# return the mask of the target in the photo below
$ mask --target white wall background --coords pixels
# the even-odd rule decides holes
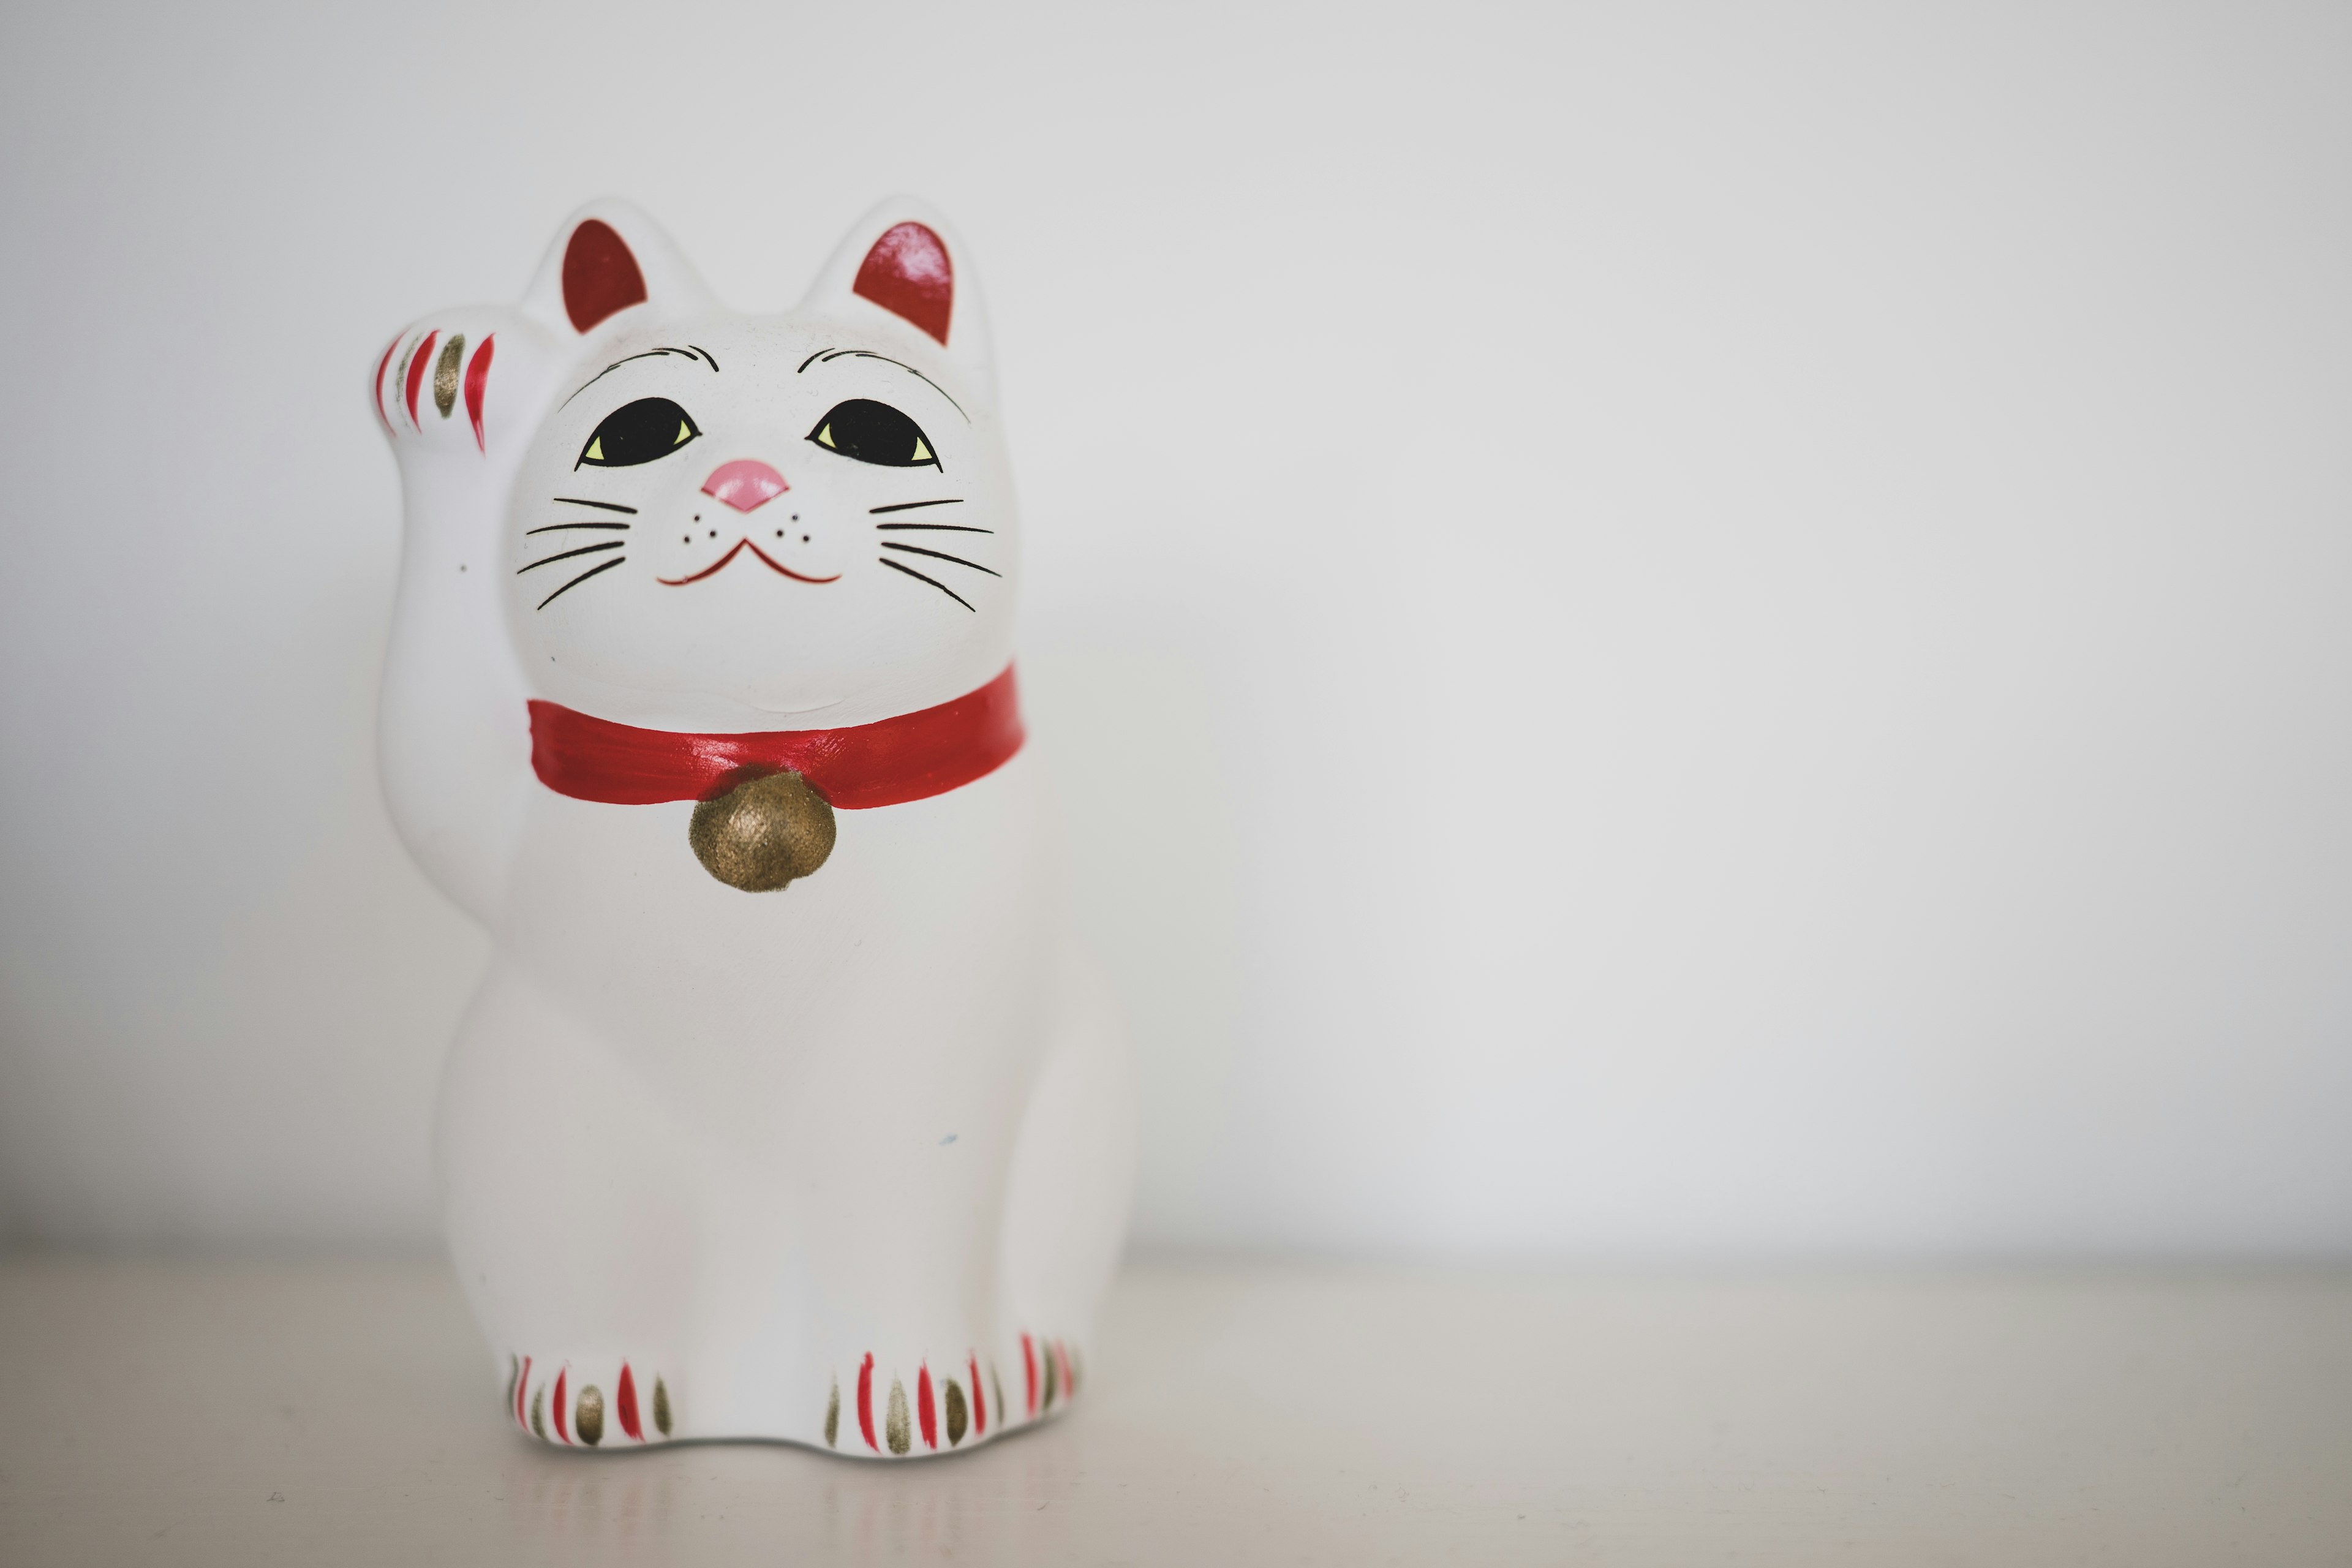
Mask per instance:
[[[373,785],[371,709],[397,551],[395,478],[360,391],[385,333],[429,308],[516,293],[568,207],[604,192],[644,201],[739,304],[781,308],[869,201],[904,188],[940,202],[975,245],[997,319],[1031,538],[1024,675],[1067,804],[1088,920],[1134,1013],[1150,1104],[1141,1236],[1163,1243],[1618,1257],[2343,1251],[2352,1224],[2352,15],[2340,6],[1371,8],[420,5],[9,7],[0,28],[0,1215],[18,1237],[112,1243],[380,1245],[429,1237],[428,1110],[438,1056],[484,949],[404,861]]]

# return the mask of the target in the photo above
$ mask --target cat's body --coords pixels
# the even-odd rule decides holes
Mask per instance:
[[[383,717],[386,796],[419,863],[493,931],[497,953],[446,1068],[437,1151],[453,1258],[510,1381],[509,1415],[550,1442],[629,1443],[689,1436],[783,1438],[886,1457],[970,1447],[1066,1401],[1122,1230],[1133,1149],[1126,1066],[1114,1013],[1067,932],[1034,758],[1023,746],[1008,665],[1017,534],[979,306],[947,226],[901,202],[870,216],[792,316],[754,321],[719,311],[641,215],[604,204],[574,217],[521,310],[445,312],[401,337],[376,369],[376,402],[403,460],[409,531]],[[698,838],[706,816],[804,771],[827,845],[781,889],[754,891]]]

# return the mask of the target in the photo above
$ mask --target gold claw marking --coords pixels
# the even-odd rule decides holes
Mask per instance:
[[[546,1388],[543,1384],[533,1394],[530,1406],[531,1429],[543,1442],[547,1436],[544,1420],[544,1409]]]
[[[945,1382],[943,1396],[947,1430],[951,1448],[959,1445],[967,1426],[967,1406],[964,1394],[956,1381],[950,1378]]]
[[[576,1403],[574,1419],[575,1431],[582,1441],[592,1447],[599,1445],[604,1430],[604,1399],[599,1389],[593,1385],[583,1387]]]
[[[902,1456],[908,1453],[911,1445],[908,1405],[902,1384],[894,1376],[888,1398],[886,1426],[886,1440],[892,1455]]]
[[[654,1423],[657,1430],[665,1438],[671,1434],[671,1407],[665,1383],[657,1374],[652,1403]]]
[[[451,416],[457,398],[465,338],[463,334],[456,334],[450,338],[437,357],[433,374],[433,398],[438,413],[445,420]]]
[[[1054,1354],[1051,1342],[1045,1342],[1040,1346],[1045,1363],[1044,1393],[1041,1410],[1050,1410],[1055,1402],[1057,1392],[1057,1357]]]
[[[829,1448],[836,1446],[840,1404],[838,1383],[836,1379],[831,1387],[823,1428],[824,1441]]]

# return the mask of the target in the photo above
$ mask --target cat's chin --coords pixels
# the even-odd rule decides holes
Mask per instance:
[[[586,657],[558,660],[543,648],[530,650],[541,664],[533,695],[592,716],[643,728],[694,732],[737,732],[854,727],[933,707],[974,690],[1003,670],[1011,656],[996,638],[976,639],[967,646],[933,656],[919,671],[884,670],[861,682],[835,668],[811,667],[782,676],[772,669],[733,672],[598,668]]]
[[[543,681],[537,695],[593,716],[644,728],[701,732],[737,732],[845,727],[875,721],[934,703],[961,691],[936,694],[889,688],[835,695],[804,688],[736,686],[732,690],[582,678],[569,671],[569,678]]]

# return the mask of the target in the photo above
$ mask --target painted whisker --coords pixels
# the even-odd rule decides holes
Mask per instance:
[[[887,522],[875,525],[879,531],[961,531],[992,535],[995,531],[989,529],[968,525],[952,525],[910,522]]]
[[[941,583],[919,572],[887,558],[878,558],[881,563],[911,577],[935,587],[970,611],[976,613],[975,606]]]
[[[550,525],[526,530],[526,535],[532,535],[551,531],[576,530],[627,530],[634,526],[628,523],[614,521],[587,521]]]
[[[590,553],[624,548],[625,542],[611,541],[584,546],[555,554],[530,563],[517,571],[516,574],[520,575],[544,565]]]
[[[950,504],[962,504],[964,498],[949,498],[939,500],[891,504],[869,509],[869,514],[876,515]]]
[[[893,542],[882,542],[882,548],[921,555],[966,566],[1001,578],[1002,574],[982,564],[931,549]]]
[[[625,557],[616,557],[578,575],[564,584],[541,602],[534,609],[542,609],[555,599],[572,588],[605,571],[624,563]]]
[[[579,498],[554,497],[550,499],[555,503],[577,505],[633,515],[637,514],[638,509],[629,506]]]

